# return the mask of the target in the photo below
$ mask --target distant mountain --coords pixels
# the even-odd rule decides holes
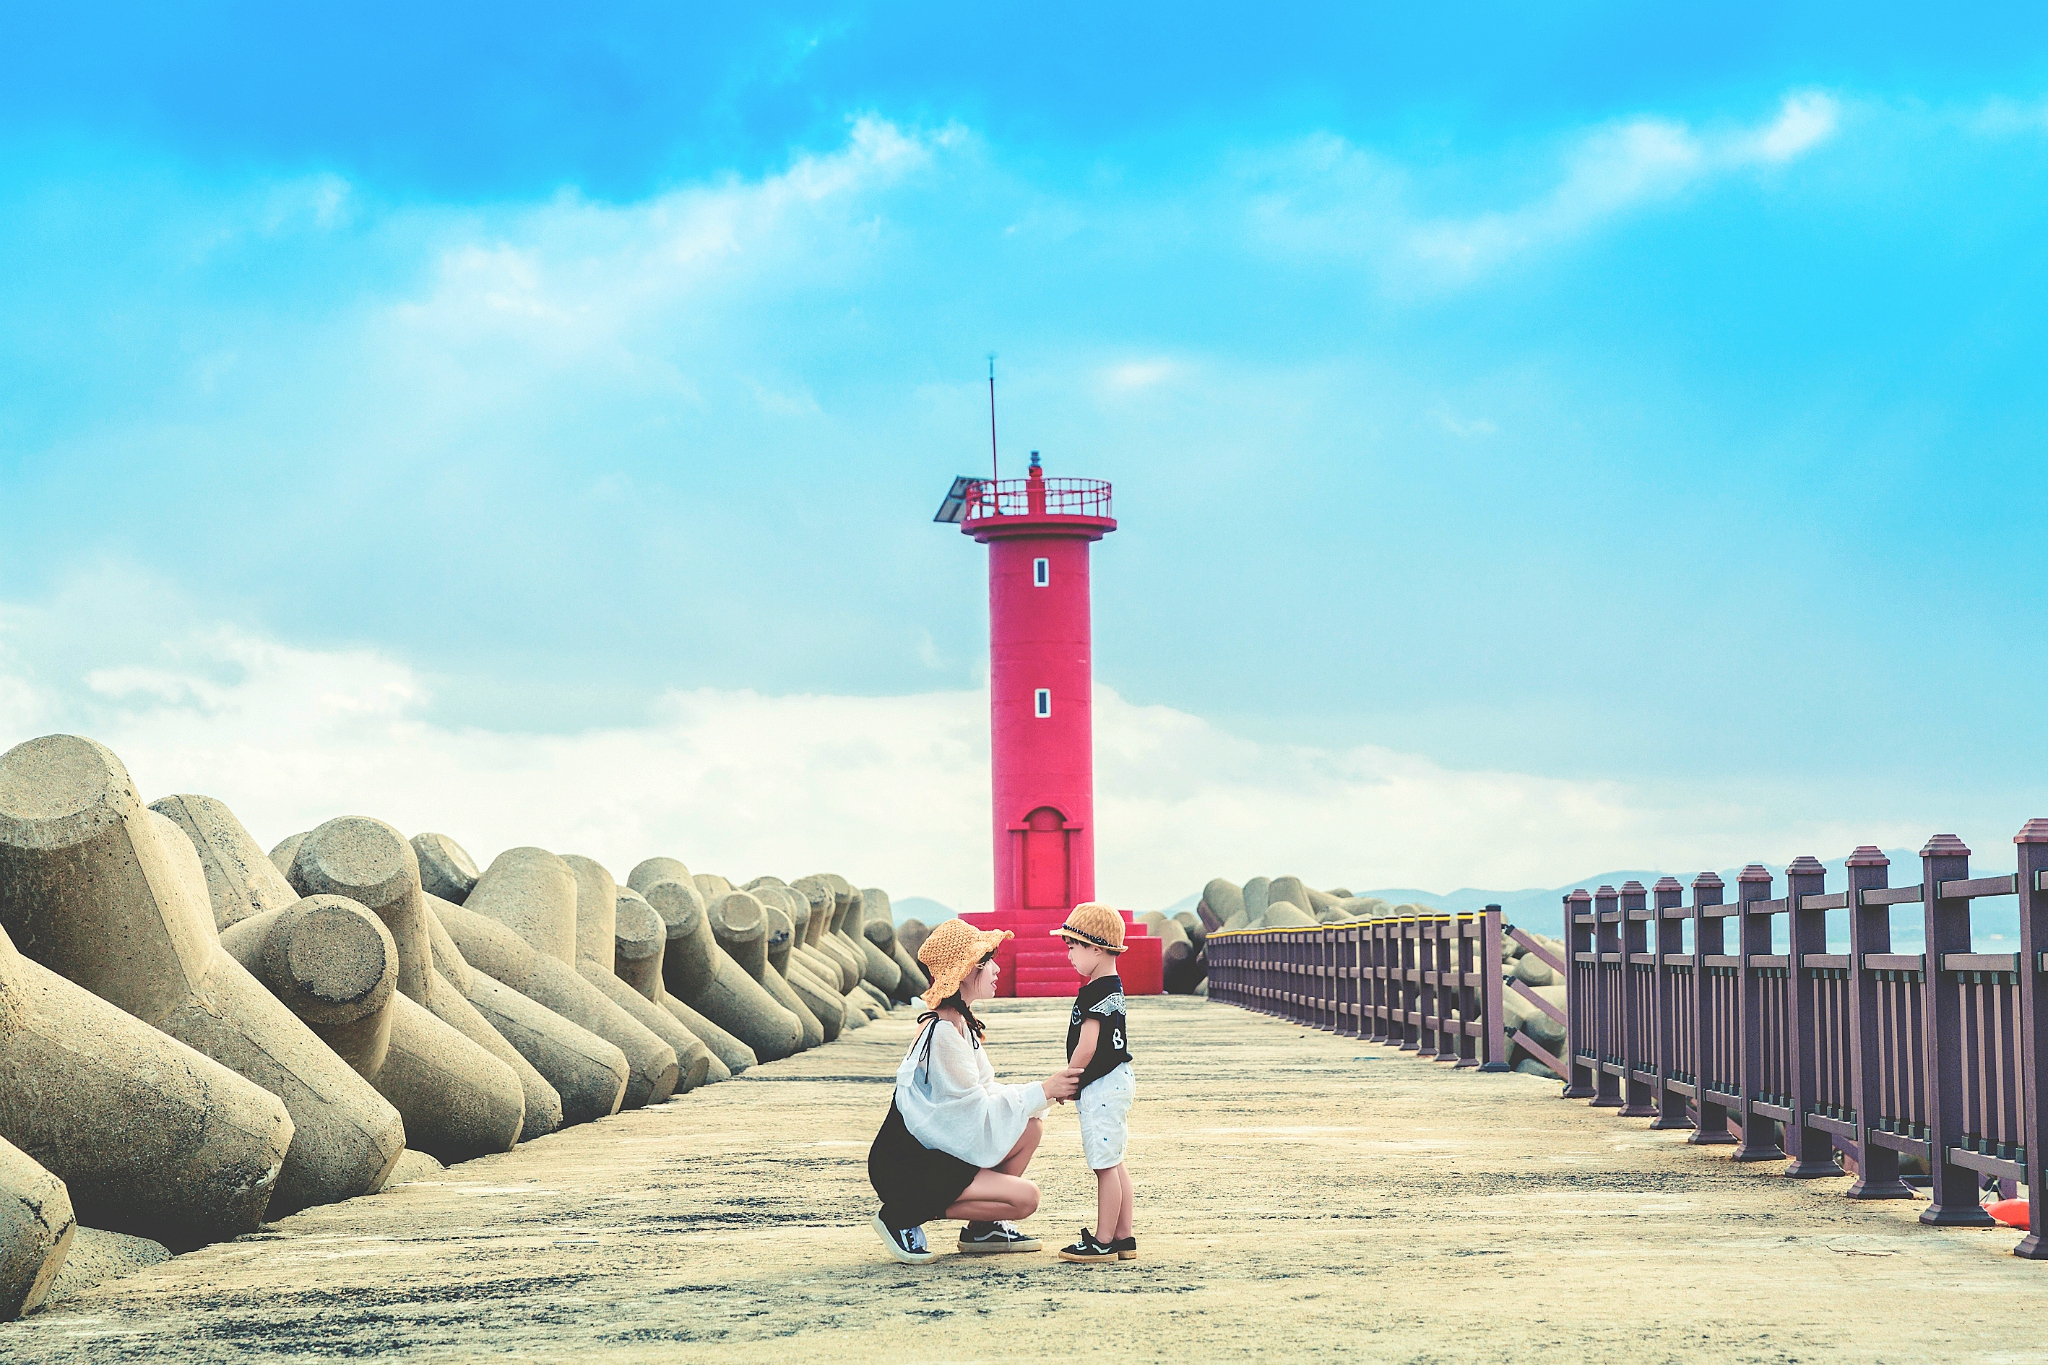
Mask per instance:
[[[941,921],[956,917],[956,911],[930,898],[914,897],[892,898],[892,907],[894,922],[899,925],[909,919],[916,918],[929,927]]]

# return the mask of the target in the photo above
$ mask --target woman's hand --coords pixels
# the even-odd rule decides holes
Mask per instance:
[[[1048,1077],[1042,1084],[1048,1100],[1062,1103],[1074,1097],[1078,1091],[1082,1067],[1071,1065]]]

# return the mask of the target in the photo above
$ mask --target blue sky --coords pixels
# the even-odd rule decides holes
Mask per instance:
[[[820,6],[755,13],[625,5],[587,14],[497,7],[75,9],[28,17],[0,63],[0,739],[62,727],[120,736],[176,789],[208,780],[280,822],[341,798],[438,815],[405,765],[340,782],[324,676],[388,701],[350,705],[447,739],[458,777],[488,748],[672,732],[680,694],[720,733],[715,697],[782,699],[783,783],[844,787],[844,727],[884,757],[943,729],[945,781],[987,759],[971,741],[985,639],[979,552],[928,521],[949,477],[981,468],[984,354],[998,352],[1006,449],[1115,481],[1123,529],[1097,550],[1097,677],[1118,699],[1102,795],[1132,833],[1104,873],[1163,905],[1218,871],[1376,884],[1543,886],[1600,866],[1714,867],[1961,830],[1991,860],[2042,800],[2037,678],[2048,136],[2048,17],[2021,8],[1964,18],[1859,7],[1334,9]],[[901,815],[864,829],[877,869],[959,902],[979,893],[953,824],[898,839]],[[482,842],[514,831],[452,781],[432,794]],[[262,760],[294,745],[335,795],[282,783]],[[685,802],[636,837],[710,842]],[[830,845],[854,798],[782,836]],[[888,778],[914,807],[941,777],[906,768]],[[1244,866],[1199,868],[1226,826]],[[563,847],[554,807],[518,836]],[[715,857],[769,857],[735,832]]]

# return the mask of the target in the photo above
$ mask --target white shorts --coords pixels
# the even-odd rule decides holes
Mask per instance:
[[[1135,1079],[1130,1063],[1126,1062],[1086,1086],[1075,1099],[1085,1155],[1091,1168],[1098,1171],[1115,1167],[1124,1162],[1128,1140],[1127,1119],[1135,1097]]]

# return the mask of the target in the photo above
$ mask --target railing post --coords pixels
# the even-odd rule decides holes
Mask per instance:
[[[1567,1031],[1565,1063],[1568,1069],[1562,1096],[1566,1098],[1592,1098],[1596,1093],[1597,1031],[1592,1022],[1597,1003],[1597,957],[1593,956],[1594,933],[1589,894],[1581,887],[1563,897],[1567,978]]]
[[[1353,978],[1347,974],[1347,960],[1351,957],[1355,931],[1347,926],[1333,930],[1330,954],[1334,1031],[1341,1037],[1355,1035],[1351,1010],[1350,989],[1348,984]]]
[[[1482,1071],[1499,1072],[1508,1070],[1504,1025],[1503,982],[1500,967],[1500,946],[1502,938],[1502,907],[1496,903],[1485,906],[1481,945],[1474,955],[1482,978],[1481,999],[1483,1030]]]
[[[1341,992],[1339,988],[1341,977],[1339,963],[1342,933],[1336,929],[1325,929],[1320,932],[1322,947],[1320,955],[1323,972],[1321,996],[1324,1004],[1324,1027],[1335,1034],[1342,1031],[1342,1018],[1340,1011]]]
[[[1324,930],[1325,940],[1324,958],[1326,973],[1326,996],[1329,1022],[1327,1026],[1333,1033],[1342,1036],[1347,1032],[1344,994],[1342,961],[1344,953],[1345,931],[1337,928]]]
[[[2048,1237],[2044,1237],[2043,1223],[2048,1214],[2047,1174],[2048,1154],[2048,1088],[2040,1083],[2040,1065],[2048,1055],[2048,990],[2044,990],[2043,953],[2048,951],[2048,892],[2038,887],[2043,873],[2048,871],[2048,820],[2030,820],[2015,837],[2018,866],[2017,881],[2020,916],[2020,1075],[2025,1175],[2029,1201],[2029,1233],[2014,1249],[2014,1255],[2030,1259],[2048,1259]]]
[[[1712,1052],[1712,999],[1706,958],[1724,953],[1726,918],[1704,916],[1701,909],[1723,905],[1725,887],[1718,875],[1710,871],[1697,875],[1692,883],[1694,907],[1694,1033],[1697,1055],[1694,1078],[1696,1125],[1687,1142],[1697,1145],[1719,1145],[1735,1142],[1734,1135],[1727,1131],[1728,1117],[1726,1105],[1708,1099],[1708,1060]]]
[[[1954,974],[1943,970],[1943,955],[1971,951],[1970,907],[1967,899],[1940,899],[1941,881],[1968,878],[1970,850],[1953,834],[1932,835],[1921,851],[1925,957],[1923,969],[1923,1028],[1929,1143],[1930,1205],[1919,1214],[1921,1223],[1939,1225],[1990,1226],[1993,1221],[1979,1203],[1977,1172],[1948,1161],[1950,1149],[1960,1145],[1963,1135],[1963,1073],[1960,984]]]
[[[1480,1062],[1477,1012],[1480,996],[1471,983],[1472,967],[1476,957],[1476,935],[1483,930],[1483,917],[1467,913],[1452,916],[1452,963],[1458,979],[1451,988],[1454,1021],[1447,1026],[1451,1031],[1450,1049],[1455,1055],[1455,1066],[1459,1068],[1476,1068]]]
[[[1623,1071],[1619,1081],[1623,1101],[1618,1117],[1654,1117],[1651,1085],[1636,1079],[1635,1073],[1649,1058],[1649,1024],[1643,1008],[1654,992],[1639,988],[1636,974],[1643,965],[1634,959],[1649,954],[1648,922],[1645,918],[1647,892],[1640,882],[1631,879],[1621,888],[1619,932],[1621,962],[1616,980],[1620,988],[1620,1054]],[[1655,973],[1654,964],[1646,970]]]
[[[1462,941],[1458,917],[1452,913],[1436,923],[1437,947],[1434,957],[1437,977],[1434,1000],[1437,1013],[1436,1060],[1455,1064],[1459,1061],[1462,1020],[1454,1020],[1457,1006],[1462,999],[1462,989],[1455,974],[1459,972],[1462,959]]]
[[[1419,917],[1408,916],[1400,918],[1397,948],[1399,966],[1397,1008],[1399,1031],[1399,1049],[1403,1051],[1419,1051],[1421,1030],[1421,974],[1422,946]]]
[[[1864,891],[1885,888],[1889,882],[1889,860],[1876,846],[1859,846],[1848,858],[1846,899],[1850,934],[1850,1001],[1851,1083],[1857,1129],[1857,1176],[1844,1197],[1857,1200],[1911,1199],[1914,1192],[1899,1177],[1899,1152],[1872,1140],[1881,1113],[1883,1086],[1879,1032],[1881,1003],[1878,978],[1865,964],[1866,955],[1890,952],[1890,906],[1864,906],[1862,898]]]
[[[1792,1178],[1828,1177],[1843,1174],[1833,1160],[1833,1135],[1807,1125],[1806,1117],[1814,1108],[1818,1081],[1817,1058],[1819,1046],[1815,984],[1804,965],[1805,954],[1826,954],[1826,911],[1802,909],[1802,898],[1824,893],[1826,874],[1823,864],[1809,855],[1802,855],[1787,868],[1788,936],[1789,942],[1788,1003],[1791,1056],[1791,1119],[1786,1125],[1784,1149],[1794,1160],[1783,1174]]]
[[[1368,1035],[1372,1041],[1384,1045],[1388,1042],[1387,1031],[1385,978],[1386,952],[1386,933],[1384,917],[1370,921],[1366,939],[1362,949],[1364,956],[1361,968]]]
[[[1771,955],[1770,915],[1745,913],[1737,916],[1739,965],[1737,977],[1739,1109],[1742,1139],[1730,1160],[1741,1162],[1781,1160],[1784,1156],[1772,1127],[1774,1121],[1756,1113],[1753,1106],[1762,1088],[1762,993],[1750,963],[1751,957]],[[1762,865],[1750,864],[1738,876],[1738,902],[1743,905],[1769,900],[1773,877]]]
[[[1597,1094],[1590,1102],[1591,1107],[1621,1107],[1620,1079],[1610,1068],[1617,1060],[1621,1042],[1620,1016],[1624,1013],[1623,994],[1618,976],[1610,976],[1609,965],[1621,962],[1619,925],[1618,894],[1613,887],[1602,885],[1594,895],[1595,942],[1594,981],[1595,1015],[1594,1075]]]
[[[1683,957],[1683,918],[1667,917],[1664,912],[1682,906],[1683,890],[1677,879],[1665,875],[1652,887],[1652,904],[1656,913],[1652,931],[1646,938],[1655,957],[1652,1010],[1652,1063],[1658,1079],[1652,1088],[1657,1115],[1649,1126],[1653,1130],[1678,1130],[1692,1127],[1684,1094],[1667,1087],[1676,1064],[1676,996],[1666,964],[1668,959]]]

